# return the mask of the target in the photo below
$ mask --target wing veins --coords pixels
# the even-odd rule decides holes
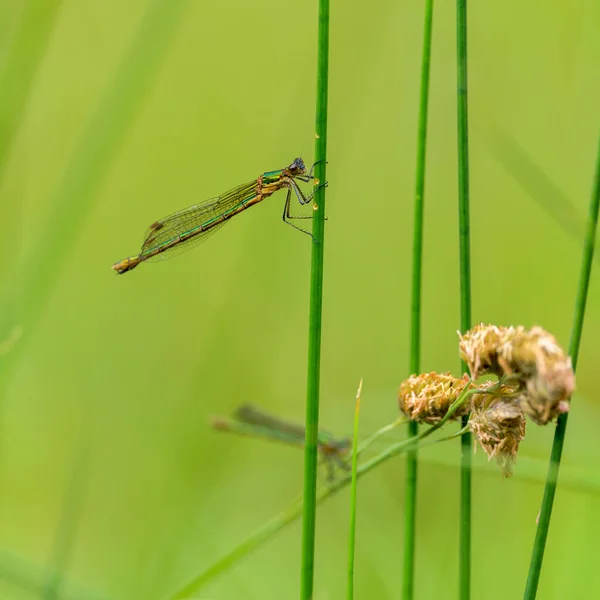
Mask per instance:
[[[247,198],[251,198],[256,188],[256,180],[238,186],[218,197],[209,199],[199,204],[193,205],[170,215],[152,224],[146,232],[141,251],[142,254],[151,252],[159,246],[180,235],[226,212]],[[200,240],[193,244],[189,243],[197,237],[202,239],[206,236],[202,233],[188,241],[182,243],[180,251],[196,245]]]

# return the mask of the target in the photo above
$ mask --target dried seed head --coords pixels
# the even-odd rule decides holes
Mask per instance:
[[[491,380],[483,383],[477,386],[478,393],[474,393],[471,398],[470,410],[477,408],[484,410],[492,404],[494,400],[498,400],[510,403],[517,399],[522,392],[518,383],[514,384],[505,384],[499,385],[497,381]]]
[[[457,400],[468,383],[468,377],[462,378],[456,378],[449,373],[439,374],[435,372],[431,372],[412,376],[401,383],[399,391],[399,402],[400,410],[413,421],[431,424],[439,422],[446,414],[451,404]],[[455,418],[467,414],[469,409],[467,401],[451,416]]]
[[[518,400],[522,411],[537,425],[545,425],[557,418],[564,413],[569,412],[570,406],[569,398],[571,394],[557,393],[560,388],[549,389],[546,385],[546,383],[542,378],[536,377],[527,382],[527,391],[522,392],[519,396]]]
[[[507,372],[522,380],[524,390],[519,400],[522,409],[537,425],[544,425],[568,410],[570,397],[575,389],[575,378],[570,358],[566,355],[553,336],[539,326],[529,330],[519,327],[515,331],[510,343],[503,346],[500,353]]]
[[[496,397],[477,406],[473,406],[469,421],[469,428],[487,455],[489,460],[495,457],[502,473],[506,478],[511,476],[520,441],[525,437],[526,420],[517,401],[505,398]]]
[[[511,328],[509,333],[498,350],[500,366],[505,374],[527,378],[535,374],[554,369],[555,365],[561,366],[568,359],[554,337],[540,326],[529,329],[520,326],[515,328]]]
[[[489,373],[500,375],[502,370],[498,363],[498,350],[505,341],[507,336],[512,328],[501,327],[480,323],[462,335],[459,333],[460,340],[459,345],[461,357],[467,364],[474,380],[481,375]]]
[[[536,424],[546,424],[563,412],[568,411],[568,401],[575,388],[575,379],[570,358],[566,355],[553,336],[541,327],[525,328],[521,326],[515,327],[501,327],[479,324],[461,337],[460,346],[461,356],[468,364],[474,378],[484,373],[493,373],[500,377],[508,377],[510,385],[519,387],[523,395],[519,401],[522,409]]]

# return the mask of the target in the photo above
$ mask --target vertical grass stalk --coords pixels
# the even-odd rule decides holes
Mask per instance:
[[[316,518],[317,449],[319,405],[322,303],[324,242],[325,200],[327,129],[329,41],[329,0],[319,0],[318,31],[316,117],[315,170],[316,184],[314,202],[313,235],[314,241],[312,248],[307,379],[306,428],[306,442],[305,446],[302,539],[301,587],[301,599],[310,600],[313,594],[315,530]]]
[[[531,600],[536,597],[556,489],[560,464],[569,413],[564,413],[558,418],[548,470],[542,503],[524,596],[525,600]],[[584,243],[582,262],[578,286],[569,350],[575,371],[577,363],[593,259],[600,204],[600,142],[599,140],[595,169],[595,174]]]
[[[0,65],[0,88],[2,95],[0,106],[0,185],[4,181],[11,155],[27,114],[30,99],[60,12],[61,0],[30,0],[21,3],[20,21]],[[17,258],[23,232],[21,220],[24,211],[22,197],[13,198],[3,203],[1,213],[2,222],[12,224],[5,229],[0,245],[0,268],[3,273],[3,287],[0,293],[0,339],[10,339],[15,333],[19,337],[24,330],[21,311],[22,301],[17,291],[22,266]],[[16,350],[3,358],[2,370],[3,376],[0,380],[0,439],[5,440],[3,405],[11,370],[9,366],[20,352],[18,343]]]
[[[413,255],[409,373],[415,374],[420,373],[421,319],[422,264],[424,197],[425,180],[430,68],[433,7],[433,0],[426,0],[421,68],[420,99],[418,130],[416,175],[414,207]],[[417,459],[417,450],[412,450],[407,454],[405,493],[405,513],[403,583],[403,591],[402,596],[404,600],[412,600],[414,591],[414,566],[416,523]],[[412,421],[408,425],[409,437],[418,435],[418,424]]]
[[[19,279],[19,311],[23,326],[22,340],[3,361],[4,376],[0,379],[0,400],[9,384],[15,366],[23,354],[44,312],[49,296],[82,229],[82,225],[119,152],[120,148],[137,116],[159,71],[159,67],[171,44],[189,0],[151,0],[113,77],[98,100],[97,107],[78,140],[69,163],[47,204],[53,208],[36,242],[21,264],[15,263],[15,270],[7,275],[7,280]],[[11,298],[0,295],[0,316],[10,312]],[[39,31],[39,25],[32,32]]]
[[[223,557],[203,571],[197,574],[185,585],[169,596],[170,600],[188,600],[216,578],[221,575],[303,514],[303,500],[299,499],[282,512],[262,526],[236,547],[231,550]],[[464,401],[465,396],[461,395],[441,420],[421,433],[414,439],[406,439],[389,445],[377,455],[363,461],[357,466],[356,475],[357,480],[394,457],[411,450],[416,446],[420,448],[427,447],[446,442],[464,434],[464,429],[449,436],[425,442],[422,442],[443,426],[450,418],[452,414],[459,404]],[[349,485],[352,481],[352,475],[348,474],[335,480],[327,485],[320,488],[316,497],[316,503],[324,502]],[[357,452],[359,456],[374,440],[394,429],[395,423],[383,427],[377,432],[359,445]]]
[[[40,597],[44,600],[60,600],[63,596],[65,585],[65,577],[68,571],[69,562],[76,542],[87,493],[90,471],[90,433],[89,428],[90,422],[89,413],[85,412],[84,416],[88,419],[79,418],[79,426],[78,439],[73,452],[73,464],[65,492],[60,514],[52,543],[49,565],[51,574],[47,580],[44,592]]]
[[[460,329],[462,333],[471,328],[470,240],[469,185],[468,121],[467,70],[467,0],[457,0],[457,112],[458,134],[459,232],[460,264]],[[470,596],[471,527],[471,434],[467,432],[461,438],[460,529],[459,556],[459,596],[461,600],[467,600]],[[462,424],[464,428],[467,424],[468,416],[464,416]],[[463,362],[462,369],[466,372],[466,366]]]
[[[356,398],[353,437],[351,475],[350,508],[350,518],[348,552],[347,587],[347,600],[353,600],[354,596],[354,568],[356,528],[357,482],[358,449],[359,443],[358,435],[359,427],[360,406],[363,380],[361,379],[357,392]]]
[[[0,549],[0,579],[4,585],[9,584],[17,595],[12,597],[42,598],[46,590],[46,582],[55,579],[59,579],[63,582],[60,593],[60,600],[114,600],[114,597],[103,592],[86,587],[75,581],[66,579],[64,573],[56,572]]]
[[[37,74],[47,49],[60,11],[61,0],[31,0],[23,3],[20,23],[9,49],[0,74],[0,87],[3,91],[2,103],[0,107],[0,123],[2,127],[2,136],[0,136],[0,182],[3,178],[12,146],[22,124]]]

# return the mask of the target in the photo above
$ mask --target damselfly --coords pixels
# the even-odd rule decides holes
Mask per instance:
[[[232,217],[257,204],[277,191],[284,188],[288,190],[283,212],[283,221],[310,235],[310,233],[290,222],[291,218],[310,218],[310,216],[294,216],[290,214],[291,195],[293,191],[300,204],[304,205],[310,202],[314,194],[305,195],[299,187],[297,181],[308,182],[314,178],[312,173],[315,165],[308,173],[302,158],[296,158],[288,167],[264,173],[255,180],[241,185],[216,198],[210,199],[182,210],[153,223],[146,232],[141,250],[138,255],[126,258],[113,265],[113,269],[120,274],[131,270],[143,262],[169,258],[192,248],[212,235]]]
[[[238,408],[234,414],[233,418],[221,417],[213,417],[212,426],[216,429],[252,437],[256,437],[298,446],[305,445],[305,427],[288,422],[268,414],[251,405],[247,404]],[[349,438],[340,439],[336,438],[330,433],[320,428],[318,435],[318,450],[328,466],[329,474],[329,479],[333,479],[333,469],[334,463],[345,470],[349,470],[349,465],[345,458],[351,448],[352,444]]]

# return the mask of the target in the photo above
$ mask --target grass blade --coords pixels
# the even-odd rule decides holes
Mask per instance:
[[[352,457],[350,503],[350,520],[348,550],[348,563],[347,600],[353,600],[354,596],[354,569],[355,549],[356,527],[356,510],[357,488],[357,473],[358,453],[359,437],[358,439],[360,406],[362,387],[363,382],[361,378],[357,392],[356,399],[352,453]]]
[[[7,361],[17,360],[36,325],[67,256],[81,229],[81,225],[96,193],[102,184],[134,119],[157,72],[160,61],[168,48],[188,0],[152,0],[128,51],[74,150],[72,158],[56,191],[50,201],[53,208],[51,217],[45,226],[34,249],[29,254],[23,266],[18,269],[21,284],[20,309],[25,326],[22,343],[7,357]],[[5,297],[1,299],[0,314],[4,313],[5,305],[10,304],[10,299]],[[4,376],[1,385],[7,385],[8,376]],[[11,372],[6,363],[5,374]]]
[[[169,600],[191,600],[197,592],[203,588],[229,568],[256,549],[277,533],[293,522],[303,514],[303,501],[299,499],[279,514],[258,529],[236,547],[223,557],[193,578],[175,593],[169,596]],[[450,440],[462,434],[463,430],[450,436],[423,443],[422,441],[444,425],[447,419],[443,420],[423,432],[416,438],[411,438],[392,444],[377,455],[358,465],[355,476],[357,480],[390,459],[416,447],[421,448]],[[320,489],[316,496],[316,503],[319,504],[332,497],[351,483],[353,475],[349,474]],[[361,444],[357,451],[359,455],[365,444]]]
[[[468,120],[467,71],[467,0],[457,0],[457,95],[458,147],[459,217],[460,277],[460,330],[465,333],[471,326],[470,240],[469,185]],[[471,509],[472,449],[471,436],[468,432],[461,437],[460,530],[459,555],[459,597],[463,600],[468,600],[470,596],[471,528]],[[464,416],[462,423],[463,427],[467,426],[468,417]],[[462,369],[466,372],[466,366],[463,362]]]
[[[412,280],[411,323],[409,370],[410,374],[420,373],[421,315],[423,226],[425,178],[430,69],[433,5],[433,0],[426,0],[421,70],[419,123],[418,130],[416,177],[414,207],[413,255]],[[417,451],[411,451],[407,454],[405,484],[405,511],[403,585],[402,597],[406,600],[412,600],[414,589],[414,567],[416,520],[417,462]],[[408,433],[410,437],[418,436],[418,424],[410,420],[408,427]]]
[[[21,123],[26,112],[29,98],[37,72],[53,30],[60,8],[61,0],[31,0],[24,6],[20,25],[11,45],[6,65],[0,74],[0,87],[3,91],[0,107],[0,122],[2,126],[2,136],[0,136],[0,182],[4,173],[14,138],[21,127]]]
[[[303,513],[303,500],[298,500],[288,508],[261,527],[230,552],[203,572],[194,577],[174,594],[169,596],[169,600],[180,600],[189,599],[216,577],[254,550],[297,518]],[[393,457],[418,447],[428,446],[449,440],[464,434],[464,429],[453,435],[424,443],[420,443],[438,430],[446,423],[457,409],[466,399],[468,395],[473,393],[467,386],[461,395],[451,406],[447,413],[439,422],[422,432],[415,438],[411,438],[392,444],[377,455],[361,463],[356,470],[356,480]],[[320,489],[316,497],[316,504],[324,501],[331,497],[351,483],[353,475],[349,474]],[[385,426],[378,432],[370,437],[357,448],[358,455],[381,433],[387,432],[396,426],[397,422]]]
[[[306,431],[304,470],[304,502],[302,530],[301,599],[309,600],[313,597],[315,529],[316,522],[317,454],[320,372],[322,305],[324,241],[326,167],[328,90],[329,46],[329,0],[319,0],[318,31],[316,117],[315,170],[316,183],[323,182],[322,186],[317,186],[314,199],[313,238],[311,264],[311,271],[307,376]]]
[[[528,575],[524,596],[525,600],[531,600],[536,597],[552,511],[568,418],[568,413],[563,413],[558,419],[551,454],[547,477]],[[600,203],[600,140],[596,161],[593,188],[589,209],[580,275],[579,279],[569,351],[575,371],[577,363],[592,265],[594,253]]]
[[[61,0],[31,0],[23,3],[20,22],[10,45],[0,73],[0,89],[2,93],[0,108],[0,184],[2,184],[13,146],[25,117],[36,78],[60,11]],[[14,289],[16,284],[15,271],[10,276],[4,271],[15,262],[15,250],[20,247],[23,227],[19,226],[23,204],[18,197],[3,203],[1,215],[3,222],[14,224],[5,230],[0,243],[0,264],[4,277],[4,295],[0,295],[2,310],[0,314],[0,337],[6,337],[12,328],[14,330],[20,302],[14,298]]]
[[[577,209],[560,189],[540,167],[522,145],[507,132],[492,124],[489,135],[489,142],[492,154],[505,170],[560,227],[565,232],[578,242],[584,238],[586,230],[586,221],[583,215],[579,214]],[[594,259],[600,262],[600,255],[594,254]],[[598,233],[596,239],[596,244],[600,243]]]
[[[61,514],[55,532],[50,560],[50,576],[47,582],[42,600],[59,600],[62,596],[68,564],[78,531],[86,498],[90,467],[90,433],[86,423],[81,425],[77,444],[73,455],[74,461],[62,504]]]
[[[302,512],[302,502],[300,498],[288,508],[262,526],[232,550],[193,578],[174,595],[169,596],[170,600],[188,599],[238,562],[245,558],[264,543],[298,518]],[[561,476],[563,487],[574,492],[591,494],[595,496],[600,496],[600,480],[595,469],[582,469],[564,464]],[[518,481],[538,484],[544,480],[547,468],[545,462],[533,457],[520,457]],[[374,468],[396,455],[409,451],[414,447],[408,442],[416,440],[409,439],[389,447],[380,454],[358,465],[357,470],[357,480]],[[397,420],[381,428],[361,442],[357,451],[359,456],[377,440],[388,434],[402,424],[403,420]],[[346,477],[322,489],[318,492],[317,503],[324,502],[351,482],[351,477]],[[421,458],[429,464],[441,465],[454,468],[456,465],[450,454],[446,454]],[[495,465],[486,462],[473,465],[482,475],[497,479],[497,470]],[[434,441],[429,444],[418,444],[420,448],[458,437],[463,431],[454,435]],[[418,435],[420,440],[433,432],[429,429]]]
[[[22,590],[30,593],[32,597],[40,598],[45,590],[46,581],[63,576],[22,558],[9,553],[4,550],[0,550],[0,580]],[[83,586],[77,582],[63,580],[60,600],[115,600],[112,596]]]

